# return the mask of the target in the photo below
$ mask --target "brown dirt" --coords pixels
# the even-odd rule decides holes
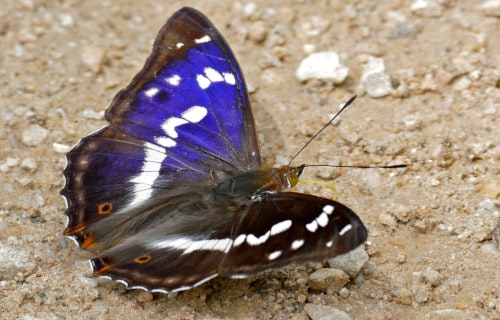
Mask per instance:
[[[328,305],[345,311],[357,319],[500,319],[500,254],[492,232],[498,222],[500,135],[498,116],[500,104],[500,67],[499,14],[481,9],[482,1],[440,1],[441,12],[417,14],[411,12],[412,1],[357,1],[349,7],[341,2],[284,1],[279,5],[272,1],[257,1],[254,13],[246,18],[242,2],[206,1],[198,5],[193,1],[3,1],[0,11],[0,162],[2,187],[0,199],[0,318],[9,319],[141,319],[260,318],[307,319],[303,304]],[[83,115],[83,110],[103,111],[115,93],[129,82],[148,56],[154,36],[167,18],[183,5],[193,5],[206,14],[225,36],[238,57],[252,91],[251,97],[264,157],[271,164],[277,159],[285,161],[337,110],[337,106],[359,91],[361,64],[369,54],[383,58],[396,86],[395,94],[377,99],[362,94],[336,125],[328,129],[297,161],[308,163],[377,164],[410,163],[408,170],[306,170],[305,177],[327,180],[334,179],[339,192],[338,199],[358,213],[370,230],[368,271],[357,281],[349,284],[346,297],[310,291],[306,285],[307,276],[320,265],[294,266],[244,280],[216,279],[198,288],[172,296],[124,290],[121,284],[91,278],[83,252],[61,235],[65,226],[64,201],[58,194],[63,184],[64,155],[55,144],[73,145],[81,137],[106,123]],[[349,79],[339,86],[317,81],[301,84],[293,75],[301,60],[307,56],[302,46],[313,43],[317,51],[336,50],[350,69]],[[24,130],[36,124],[47,130],[45,140],[25,143],[22,139]],[[91,49],[105,50],[105,62],[93,64],[95,71],[83,62],[82,56],[93,56]],[[303,183],[298,190],[328,196],[329,191]],[[36,162],[36,169],[22,162],[29,157]],[[307,35],[310,29],[318,29],[318,36]]]

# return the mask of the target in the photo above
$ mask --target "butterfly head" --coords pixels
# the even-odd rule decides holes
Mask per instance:
[[[299,182],[299,178],[303,171],[305,167],[304,163],[303,165],[297,166],[293,166],[285,165],[280,167],[276,169],[275,177],[280,183],[283,189],[294,187]]]

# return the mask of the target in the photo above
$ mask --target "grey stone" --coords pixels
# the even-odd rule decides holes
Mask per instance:
[[[304,306],[304,310],[311,319],[312,320],[328,320],[332,319],[341,320],[350,320],[351,316],[347,313],[339,309],[330,306],[318,305],[309,303]]]
[[[320,291],[336,292],[337,294],[349,281],[349,276],[343,271],[338,269],[324,268],[318,270],[314,272],[309,276],[308,282],[309,288]]]

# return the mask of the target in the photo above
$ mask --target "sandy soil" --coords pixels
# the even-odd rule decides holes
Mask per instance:
[[[482,1],[435,1],[426,9],[412,11],[412,1],[358,1],[348,6],[339,1],[285,1],[279,5],[270,0],[251,3],[208,1],[198,4],[194,1],[3,1],[0,6],[0,172],[3,185],[0,191],[0,319],[160,319],[243,318],[308,319],[304,305],[329,306],[346,312],[354,319],[500,319],[500,280],[498,226],[500,135],[498,114],[500,105],[500,8],[484,7]],[[339,190],[338,199],[359,214],[371,233],[366,249],[371,258],[363,273],[347,285],[342,294],[315,292],[307,287],[307,277],[322,264],[293,266],[245,280],[216,279],[198,288],[172,296],[125,290],[121,284],[92,278],[83,252],[61,234],[65,226],[64,202],[58,193],[63,185],[64,151],[84,135],[104,125],[102,112],[115,93],[126,85],[144,63],[159,28],[171,14],[185,4],[197,7],[217,25],[236,53],[252,91],[251,98],[264,156],[268,163],[285,162],[352,94],[361,93],[353,107],[304,152],[298,161],[307,163],[348,164],[411,164],[406,170],[308,170],[304,177],[333,181]],[[350,69],[348,80],[337,86],[321,81],[299,82],[293,74],[312,44],[316,51],[336,51]],[[369,55],[383,58],[394,85],[393,94],[377,99],[362,94],[360,87],[361,67]],[[303,183],[297,190],[330,197],[329,190]]]

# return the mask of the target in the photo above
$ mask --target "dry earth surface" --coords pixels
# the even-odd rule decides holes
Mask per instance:
[[[500,134],[498,114],[500,107],[500,1],[355,1],[348,5],[341,1],[269,1],[243,2],[227,1],[14,1],[2,0],[0,6],[0,175],[0,318],[5,319],[242,319],[324,319],[315,311],[343,310],[351,319],[500,319],[499,215],[500,171]],[[64,201],[58,194],[63,185],[64,152],[83,136],[106,124],[102,115],[109,100],[138,72],[150,52],[153,39],[166,19],[183,5],[194,6],[206,14],[225,36],[237,56],[247,79],[263,155],[267,164],[284,163],[351,95],[360,94],[354,105],[301,155],[298,162],[329,164],[410,164],[407,169],[386,170],[338,169],[307,169],[303,177],[335,182],[339,200],[357,212],[371,232],[365,248],[371,258],[362,271],[338,293],[312,290],[307,283],[309,275],[323,266],[320,262],[290,267],[243,280],[215,279],[195,289],[170,296],[125,289],[122,284],[92,278],[83,252],[61,234],[65,226]],[[300,82],[294,74],[300,63],[312,51],[336,51],[349,68],[349,77],[341,84],[315,80]],[[365,94],[361,84],[362,66],[371,56],[383,58],[393,91],[378,99]],[[331,197],[330,189],[303,183],[296,190]]]

